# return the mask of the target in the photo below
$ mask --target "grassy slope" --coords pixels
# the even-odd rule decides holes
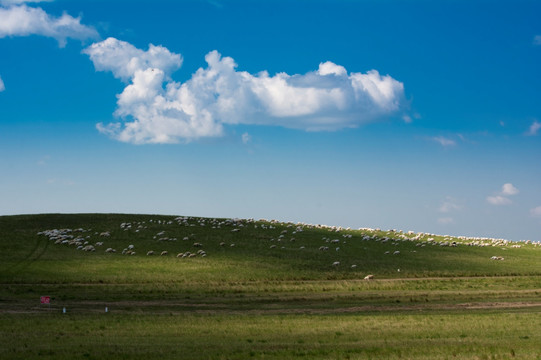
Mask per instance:
[[[541,248],[523,244],[522,248],[469,246],[445,247],[436,245],[416,246],[419,241],[391,241],[361,240],[366,234],[380,238],[396,235],[382,232],[349,231],[309,228],[292,235],[296,225],[274,224],[275,229],[261,229],[261,223],[247,223],[236,233],[231,225],[212,230],[209,219],[189,219],[190,226],[180,225],[168,216],[84,214],[71,215],[50,214],[0,217],[0,311],[0,339],[11,345],[0,350],[0,358],[66,357],[77,348],[83,357],[134,357],[146,352],[145,358],[164,357],[162,350],[179,358],[245,358],[249,356],[283,358],[306,356],[313,358],[345,357],[358,358],[446,358],[454,354],[462,358],[482,358],[483,354],[504,357],[540,358],[541,352],[534,344],[539,343],[541,291]],[[105,244],[94,252],[83,252],[72,246],[56,244],[37,232],[54,228],[93,229],[82,234],[92,243],[102,240]],[[209,256],[178,260],[174,255],[179,252],[194,251],[193,242],[200,242]],[[50,311],[37,303],[40,295],[54,296]],[[97,351],[89,338],[107,337],[108,345]],[[138,254],[130,257],[119,253],[131,243]],[[159,241],[153,237],[161,231],[178,241]],[[73,320],[81,331],[67,334],[64,328]],[[145,256],[147,250],[169,251],[169,256]],[[65,306],[70,310],[67,319],[57,318],[58,310]],[[119,331],[118,325],[139,334],[136,342],[130,335]],[[201,353],[202,339],[213,339],[207,352]],[[105,319],[101,313],[106,305],[111,308],[111,316]],[[375,275],[376,280],[369,282],[361,280],[368,273]],[[180,348],[189,348],[201,356],[190,356]],[[135,225],[127,231],[120,228],[124,221]],[[111,236],[103,239],[94,233],[109,231]],[[37,334],[44,326],[53,332],[48,335]],[[117,254],[105,254],[106,247],[117,248]],[[44,342],[52,349],[50,353],[36,344]],[[491,261],[490,256],[504,256],[504,261]],[[462,331],[465,322],[478,324]],[[338,239],[339,243],[328,243],[323,238]],[[375,325],[382,322],[392,324],[382,328]],[[319,246],[329,246],[330,251],[320,251]],[[314,328],[311,335],[300,329]],[[285,229],[283,241],[276,241]],[[355,337],[335,335],[356,333]],[[436,243],[444,238],[432,236]],[[251,331],[241,324],[251,324]],[[136,231],[139,221],[143,228]],[[156,336],[155,327],[162,329]]]

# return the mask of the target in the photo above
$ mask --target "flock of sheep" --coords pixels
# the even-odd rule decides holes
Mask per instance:
[[[263,219],[257,221],[253,220],[182,217],[177,217],[173,220],[152,220],[137,222],[124,222],[120,224],[120,229],[124,231],[142,232],[149,233],[149,227],[178,225],[190,228],[195,227],[208,227],[212,229],[227,229],[232,233],[236,233],[247,227],[259,229],[272,234],[265,238],[271,243],[269,248],[278,250],[286,248],[286,244],[290,245],[296,241],[295,235],[309,229],[320,229],[327,230],[331,235],[322,237],[323,244],[317,249],[324,252],[331,250],[337,253],[342,251],[341,247],[347,246],[347,241],[353,238],[350,228],[300,223],[295,224]],[[436,246],[447,247],[465,246],[494,247],[508,247],[517,248],[525,244],[531,244],[530,240],[518,243],[502,239],[467,237],[439,236],[432,234],[399,231],[395,230],[383,231],[379,229],[359,228],[360,241],[372,241],[394,245],[398,245],[402,242],[415,242],[416,247]],[[77,228],[79,229],[59,229],[47,230],[37,233],[48,237],[55,244],[72,246],[79,250],[87,252],[96,252],[112,236],[110,231],[95,232],[90,229]],[[195,240],[195,234],[184,236],[180,241],[175,237],[166,237],[167,230],[162,230],[151,236],[156,245],[166,242],[178,242],[184,245]],[[195,241],[191,246],[198,250],[178,252],[176,258],[207,257],[202,243]],[[145,252],[147,256],[169,256],[169,250],[157,250],[152,249]],[[124,255],[136,255],[135,244],[129,244],[120,252]],[[400,256],[400,250],[387,251],[383,255]],[[104,253],[117,253],[116,249],[112,247],[106,247]],[[235,247],[235,243],[226,244],[223,240],[219,245],[223,247]],[[330,265],[337,268],[341,265],[340,261],[335,261]],[[505,260],[500,256],[492,256],[492,260]],[[374,275],[368,275],[363,279],[368,280],[373,279]],[[296,247],[300,250],[305,250],[305,245]],[[540,242],[533,242],[534,246],[540,246]],[[351,268],[355,269],[357,265],[352,263]],[[275,229],[282,229],[279,233]]]

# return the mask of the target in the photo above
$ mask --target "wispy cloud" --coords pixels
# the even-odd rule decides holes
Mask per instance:
[[[486,201],[493,205],[507,205],[512,203],[512,202],[509,198],[498,195],[494,196],[488,196]]]
[[[222,136],[224,125],[244,124],[280,126],[311,131],[334,130],[357,126],[395,114],[405,107],[404,85],[388,75],[381,75],[375,69],[364,73],[348,73],[344,67],[328,61],[320,64],[317,70],[302,75],[281,73],[271,76],[265,70],[256,74],[236,70],[237,65],[231,57],[224,57],[215,50],[205,56],[207,67],[198,69],[185,84],[170,80],[170,73],[180,67],[182,58],[163,47],[150,45],[147,51],[140,50],[128,43],[113,38],[109,38],[84,50],[99,71],[111,71],[117,77],[130,83],[119,96],[115,114],[124,121],[106,125],[98,124],[97,129],[121,141],[135,143],[172,143],[191,140],[203,137]]]
[[[541,123],[537,121],[534,121],[529,128],[529,129],[526,133],[527,136],[536,136],[538,133],[539,129],[541,129]]]
[[[0,5],[8,6],[11,5],[19,5],[25,3],[33,3],[46,2],[50,2],[54,0],[0,0]]]
[[[47,180],[47,184],[52,185],[71,186],[77,185],[76,184],[73,180],[69,179],[61,179],[51,178]]]
[[[42,157],[41,158],[37,163],[37,165],[42,166],[43,166],[47,165],[49,161],[52,158],[48,155],[46,155]]]
[[[214,0],[208,0],[208,3],[215,7],[219,9],[223,8],[224,6],[221,2]]]
[[[492,205],[508,205],[513,202],[508,198],[519,193],[519,190],[515,186],[510,183],[505,183],[502,187],[501,191],[496,194],[492,196],[488,196],[485,200]]]
[[[5,90],[5,86],[3,81],[1,77],[0,78],[0,92]]]
[[[541,218],[541,205],[530,210],[530,215],[533,217]]]
[[[81,24],[81,17],[74,18],[66,13],[59,17],[53,17],[46,13],[43,9],[30,7],[23,4],[18,6],[0,7],[0,38],[11,36],[20,36],[39,35],[53,38],[57,40],[60,47],[65,47],[68,38],[83,40],[100,38],[97,32],[94,28]],[[2,4],[7,4],[22,3],[22,1],[3,1]]]
[[[455,222],[453,218],[451,217],[443,217],[438,219],[438,223],[444,225],[453,224]]]
[[[462,209],[462,206],[457,203],[457,200],[452,197],[448,196],[442,203],[438,209],[439,212],[444,213],[448,213],[453,211],[457,211]]]
[[[243,144],[246,144],[250,143],[252,138],[251,137],[248,133],[243,133],[242,136],[242,140]]]
[[[451,147],[456,145],[456,141],[452,140],[453,139],[446,138],[442,136],[438,136],[440,137],[432,137],[431,140],[436,142],[440,144],[441,146],[446,147]]]
[[[541,35],[536,35],[533,40],[533,44],[538,46],[541,45]]]

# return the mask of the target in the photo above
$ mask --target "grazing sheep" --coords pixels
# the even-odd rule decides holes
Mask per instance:
[[[93,252],[95,251],[95,250],[94,246],[90,245],[87,245],[83,247],[82,250],[85,251],[90,252],[88,251]]]
[[[115,253],[116,251],[116,250],[112,248],[108,248],[104,251],[107,253]]]
[[[182,258],[184,254],[185,253],[178,253],[176,257],[178,258]]]
[[[227,244],[224,242],[220,242],[219,246],[220,244],[220,246],[224,246]]]
[[[161,256],[166,256],[168,253],[168,251],[162,251],[160,255]]]
[[[398,251],[394,251],[393,254],[396,255],[400,254],[400,251],[396,250]]]
[[[357,267],[357,266],[358,265],[354,264],[352,265],[351,266],[352,270],[353,269]]]
[[[154,251],[152,250],[151,250],[147,252],[147,256],[149,256],[154,255]]]
[[[200,244],[202,243],[197,242],[193,243],[193,246],[196,247],[201,247],[204,245]]]
[[[374,279],[374,275],[371,274],[366,276],[365,275],[364,280],[372,280]]]
[[[270,249],[272,249],[276,248],[276,245],[272,245],[271,244]]]
[[[336,267],[340,265],[340,262],[338,261],[334,261],[336,262],[333,262],[332,266]]]
[[[492,255],[491,260],[498,260],[503,261],[504,259],[503,257],[499,256],[493,256]]]

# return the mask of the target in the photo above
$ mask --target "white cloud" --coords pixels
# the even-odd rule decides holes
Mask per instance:
[[[526,134],[526,135],[531,136],[536,136],[539,130],[540,128],[541,130],[541,123],[537,121],[534,121],[531,126],[530,126],[528,131]]]
[[[430,138],[434,141],[437,142],[444,147],[456,146],[456,142],[454,140],[450,139],[440,136],[441,137],[436,137]]]
[[[541,206],[539,206],[530,210],[530,215],[533,217],[537,217],[541,218]]]
[[[6,8],[0,8],[0,38],[8,36],[17,36],[40,35],[55,38],[61,47],[65,46],[67,38],[72,38],[82,40],[90,38],[99,38],[98,34],[95,29],[81,24],[81,17],[75,18],[65,13],[61,16],[57,18],[51,16],[40,8],[34,8],[23,5],[17,6],[13,6]]]
[[[251,136],[247,133],[243,133],[242,136],[242,142],[245,144],[249,144],[247,143],[251,142]]]
[[[541,45],[541,35],[536,35],[533,40],[533,44],[536,45]]]
[[[438,223],[445,225],[449,224],[453,224],[454,223],[454,219],[450,217],[443,217],[445,218],[440,218],[438,219]]]
[[[493,205],[507,205],[512,203],[513,202],[509,199],[505,197],[498,195],[494,196],[489,196],[486,198],[489,203]]]
[[[462,206],[459,205],[454,198],[448,196],[438,209],[439,212],[444,213],[448,213],[452,211],[457,211],[462,209]]]
[[[129,43],[111,37],[103,41],[93,44],[89,47],[83,50],[83,53],[89,55],[97,71],[111,71],[116,78],[119,78],[126,82],[134,78],[137,71],[144,71],[148,69],[155,69],[163,72],[169,77],[171,73],[179,68],[182,63],[182,59],[181,55],[170,52],[167,48],[160,46],[149,45],[149,49],[145,51],[138,49]],[[159,87],[163,86],[160,82]]]
[[[489,196],[486,198],[489,203],[493,205],[508,205],[512,203],[512,202],[508,197],[508,196],[512,196],[517,194],[520,192],[519,191],[515,186],[510,183],[505,183],[502,187],[501,191],[497,193],[497,194],[493,196]]]
[[[1,77],[0,78],[0,92],[5,90],[5,86],[3,81]]]
[[[404,91],[403,84],[387,75],[382,77],[375,69],[364,73],[348,73],[344,67],[328,61],[320,64],[318,70],[301,75],[289,75],[281,72],[271,77],[266,71],[254,75],[244,71],[236,71],[237,65],[233,59],[212,51],[205,56],[207,67],[198,69],[184,84],[170,80],[170,74],[181,65],[181,57],[162,47],[150,45],[149,50],[143,51],[117,39],[109,38],[84,50],[99,71],[111,71],[115,77],[130,82],[119,96],[115,113],[123,122],[97,126],[99,130],[121,141],[136,143],[171,143],[206,137],[223,135],[223,125],[245,124],[281,126],[291,128],[316,131],[321,130],[334,130],[357,126],[399,112],[404,106]]]
[[[33,3],[46,2],[50,2],[54,0],[1,0],[0,3],[0,5],[6,6],[13,5],[17,5],[25,3]]]
[[[515,195],[519,193],[519,190],[510,183],[503,184],[501,194],[504,195]]]

